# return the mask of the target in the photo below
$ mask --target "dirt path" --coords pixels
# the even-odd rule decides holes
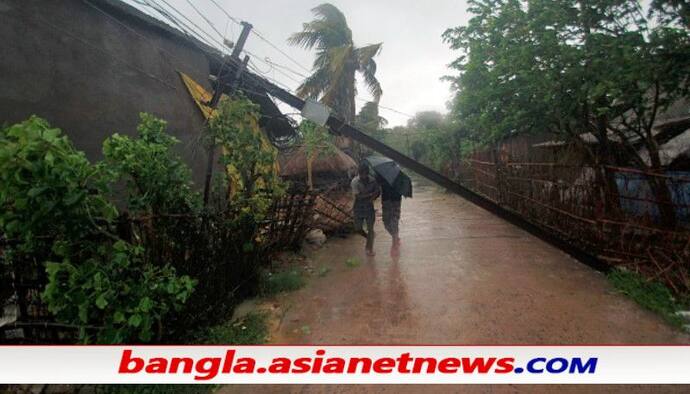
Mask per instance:
[[[401,224],[402,252],[398,260],[389,257],[390,239],[377,217],[376,258],[366,259],[363,252],[364,240],[356,235],[345,239],[330,239],[324,247],[311,255],[315,268],[329,267],[330,272],[323,277],[313,279],[307,287],[277,299],[284,314],[271,342],[301,344],[522,344],[663,343],[688,342],[688,337],[669,327],[657,316],[641,308],[623,295],[617,294],[604,276],[524,231],[453,195],[442,192],[433,187],[417,185],[415,199],[403,200],[403,220]],[[345,263],[349,257],[356,257],[362,264],[352,267]]]

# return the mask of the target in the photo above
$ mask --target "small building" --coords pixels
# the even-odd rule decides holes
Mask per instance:
[[[0,125],[21,122],[33,114],[46,119],[53,125],[63,130],[78,150],[83,150],[91,161],[100,160],[103,141],[113,133],[135,135],[140,112],[148,112],[167,121],[169,133],[181,141],[176,148],[190,168],[196,187],[203,187],[207,163],[207,148],[201,143],[205,120],[180,76],[186,75],[208,91],[213,91],[209,76],[216,75],[223,65],[221,53],[203,43],[119,0],[71,0],[53,1],[31,0],[5,0],[0,3],[0,30],[2,54],[0,58]],[[261,107],[260,125],[273,144],[281,147],[288,144],[297,135],[294,126],[279,110],[262,86],[251,86],[246,89],[247,96]]]

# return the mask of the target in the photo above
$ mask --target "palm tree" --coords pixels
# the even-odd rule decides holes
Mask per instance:
[[[303,24],[303,30],[289,37],[288,42],[292,45],[297,45],[307,49],[316,48],[316,57],[313,64],[312,72],[298,88],[297,93],[299,97],[317,99],[330,107],[347,122],[351,123],[355,120],[356,72],[361,73],[365,83],[375,102],[379,101],[382,94],[381,86],[375,76],[376,64],[373,58],[380,52],[382,43],[368,45],[363,47],[355,47],[352,38],[352,33],[342,12],[333,5],[326,3],[311,9],[316,18],[310,22]],[[349,141],[341,141],[343,146],[349,146]]]

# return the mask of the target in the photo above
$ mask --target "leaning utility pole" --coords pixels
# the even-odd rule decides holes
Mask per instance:
[[[239,79],[249,60],[249,56],[245,56],[241,63],[239,56],[242,51],[252,27],[249,22],[241,22],[243,28],[236,44],[229,58],[224,59],[224,62],[233,62],[237,64],[236,72],[230,76],[223,74],[223,65],[221,65],[216,82],[213,98],[208,102],[208,106],[215,109],[220,101],[221,96],[224,92],[223,87],[227,84],[231,87],[226,93],[231,93],[236,89]],[[210,192],[213,170],[213,166],[215,158],[215,141],[210,141],[209,148],[206,173],[204,188],[204,206],[207,206],[210,196]]]

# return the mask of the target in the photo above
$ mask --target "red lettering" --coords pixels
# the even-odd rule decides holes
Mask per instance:
[[[323,368],[323,373],[343,373],[345,368],[345,360],[341,358],[336,357],[332,358],[326,359],[326,363]]]
[[[373,365],[373,369],[375,373],[388,373],[392,372],[395,366],[396,361],[392,358],[380,358],[375,361]]]
[[[150,359],[148,364],[144,370],[148,373],[166,373],[167,371],[167,359],[163,358],[153,358],[151,359]]]
[[[445,358],[440,361],[438,367],[439,372],[444,373],[456,373],[460,367],[461,363],[460,359],[456,358]]]
[[[435,372],[437,362],[436,359],[432,358],[415,358],[414,361],[413,369],[412,373],[421,373],[422,366],[425,362],[427,365],[426,373],[431,373]]]
[[[514,369],[514,358],[501,358],[497,360],[497,368],[495,369],[495,373],[509,373],[513,371]]]
[[[410,371],[407,367],[408,364],[411,360],[410,353],[403,353],[400,357],[396,359],[398,362],[398,372],[403,373],[409,373]]]
[[[170,368],[169,373],[177,373],[181,363],[183,367],[183,373],[191,373],[193,366],[194,362],[191,358],[181,357],[172,357],[170,364]]]
[[[370,358],[350,358],[348,365],[348,373],[357,373],[357,366],[359,363],[363,363],[360,373],[369,373],[372,366],[372,362]]]
[[[487,373],[490,369],[496,360],[495,356],[488,358],[472,358],[474,359],[466,358],[462,358],[462,371],[465,373],[474,373],[476,369],[478,373]]]
[[[311,363],[311,358],[299,358],[294,361],[292,371],[294,373],[304,373],[309,372],[309,371],[311,367],[310,361]]]
[[[287,358],[277,358],[272,361],[272,362],[268,369],[269,373],[289,373],[290,371],[290,360]]]
[[[312,368],[311,373],[320,373],[323,360],[321,357],[317,357],[314,359],[314,363]],[[318,350],[316,353],[317,355],[322,356],[325,354],[325,350]]]
[[[252,358],[239,358],[236,365],[233,368],[233,373],[253,373],[255,368],[255,360]]]
[[[118,372],[121,373],[138,373],[143,369],[144,365],[144,359],[137,357],[131,357],[132,353],[132,350],[127,349],[123,351],[123,352]],[[134,363],[134,367],[130,367],[131,363]]]
[[[229,350],[225,352],[227,353],[226,354],[222,370],[223,371],[221,372],[226,374],[231,372],[232,365],[234,360],[235,352],[235,350]]]
[[[194,377],[195,380],[208,380],[213,378],[217,375],[220,368],[221,359],[217,357],[209,357],[200,359],[196,364],[196,371],[199,375]]]

